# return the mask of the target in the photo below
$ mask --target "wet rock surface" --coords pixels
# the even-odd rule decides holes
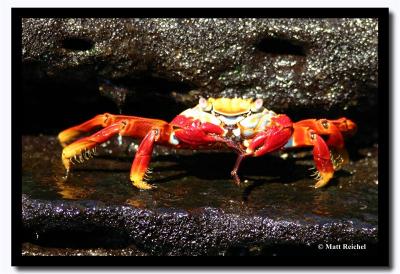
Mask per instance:
[[[377,47],[378,41],[378,20],[370,18],[292,19],[245,18],[241,19],[174,18],[79,19],[25,18],[22,23],[23,60],[24,68],[24,89],[26,93],[26,108],[40,112],[42,108],[47,111],[43,116],[52,111],[59,119],[46,117],[42,122],[26,117],[24,127],[52,134],[51,128],[66,128],[65,117],[69,117],[70,123],[79,123],[83,118],[76,113],[76,108],[85,114],[86,118],[103,111],[153,117],[169,120],[181,111],[196,104],[199,96],[230,97],[263,97],[268,108],[289,114],[294,120],[316,116],[331,118],[341,116],[368,122],[359,127],[366,132],[362,140],[370,144],[378,139],[371,128],[376,125],[375,111],[377,107],[378,81]],[[60,103],[68,107],[59,109]]]
[[[89,248],[64,248],[44,247],[29,243],[24,243],[22,249],[23,250],[22,255],[25,256],[144,256],[149,255],[139,250],[133,246],[125,248]]]
[[[129,181],[129,168],[136,148],[125,138],[120,146],[115,139],[100,149],[96,158],[75,167],[70,177],[66,179],[60,158],[61,148],[54,136],[24,136],[22,140],[23,156],[22,160],[23,220],[24,236],[23,255],[244,255],[337,254],[362,255],[375,253],[378,240],[378,206],[377,147],[350,150],[351,162],[336,174],[335,178],[327,188],[315,190],[309,169],[312,165],[312,156],[307,152],[295,153],[285,160],[275,155],[245,161],[240,172],[243,182],[241,187],[234,186],[229,172],[235,160],[234,154],[226,152],[177,152],[157,147],[151,166],[154,172],[151,180],[158,188],[152,191],[140,191],[132,187]],[[367,244],[367,250],[318,250],[318,243],[343,244]]]
[[[134,79],[142,74],[185,83],[190,87],[197,88],[199,93],[216,96],[232,96],[263,97],[280,111],[289,107],[316,105],[327,107],[340,104],[345,108],[357,104],[358,97],[365,95],[365,90],[377,89],[377,55],[378,21],[374,19],[263,19],[215,19],[202,18],[192,19],[34,19],[25,18],[23,22],[23,61],[28,62],[39,62],[45,73],[52,74],[71,68],[76,70],[83,66],[105,79],[120,79],[127,77]],[[182,100],[190,104],[198,98],[186,93]],[[141,81],[146,79],[135,79]]]

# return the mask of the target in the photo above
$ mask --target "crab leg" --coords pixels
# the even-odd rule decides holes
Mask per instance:
[[[297,128],[303,128],[301,127],[309,128],[313,130],[319,135],[327,136],[326,143],[331,150],[331,153],[335,170],[340,169],[340,167],[347,163],[349,159],[347,151],[344,145],[344,136],[350,136],[356,133],[357,125],[352,121],[347,118],[343,117],[335,120],[319,119],[308,119],[299,121],[294,124],[295,132]],[[297,146],[304,146],[302,134],[294,134],[296,145]]]
[[[330,124],[331,122],[340,132],[342,136],[351,136],[355,134],[357,130],[357,126],[354,122],[349,119],[348,119],[344,117],[334,120],[330,120]],[[331,152],[334,158],[335,159],[339,159],[341,160],[339,165],[335,165],[335,169],[339,169],[342,165],[346,164],[349,160],[348,152],[347,151],[344,145],[344,140],[341,146],[335,145],[337,146],[332,146],[332,143],[336,143],[335,138],[334,136],[330,136],[327,142],[328,146],[334,148]],[[339,143],[340,144],[340,140]]]
[[[70,169],[70,165],[73,159],[79,162],[83,161],[85,158],[85,152],[89,151],[99,144],[100,144],[108,140],[115,135],[123,130],[126,126],[128,122],[124,120],[113,124],[97,132],[90,136],[80,139],[65,147],[62,152],[62,161],[68,173]]]
[[[245,154],[239,154],[236,160],[233,170],[231,172],[231,176],[233,177],[236,184],[237,185],[239,186],[240,184],[240,179],[237,173],[239,168],[240,164],[242,161],[247,155]]]
[[[344,139],[342,133],[339,128],[335,125],[334,121],[323,119],[318,120],[316,119],[305,119],[307,120],[302,120],[298,122],[294,123],[294,128],[309,128],[313,130],[320,135],[325,135],[329,137],[326,141],[329,147],[333,147],[339,149],[344,148]]]
[[[143,181],[145,177],[151,157],[152,152],[155,142],[159,140],[165,144],[169,137],[170,126],[165,121],[153,119],[149,119],[131,116],[114,115],[106,114],[97,116],[91,120],[75,127],[66,130],[61,133],[61,140],[74,135],[78,132],[88,131],[94,127],[100,125],[104,126],[108,124],[112,121],[113,123],[107,126],[103,129],[90,136],[80,139],[65,147],[62,153],[62,161],[68,173],[72,161],[82,162],[88,158],[91,150],[100,144],[108,140],[117,134],[124,136],[129,136],[135,138],[143,138],[136,154],[132,165],[130,177],[133,185],[141,189],[150,189],[152,186]]]
[[[285,148],[296,147],[300,147],[313,146],[313,155],[314,161],[317,171],[315,174],[316,175],[317,183],[315,184],[315,188],[319,188],[325,186],[333,176],[334,172],[334,165],[332,161],[331,154],[329,148],[327,144],[322,137],[317,134],[314,130],[307,127],[302,127],[296,126],[292,137],[289,141],[285,146]]]
[[[158,129],[151,129],[143,139],[137,151],[133,162],[131,167],[130,176],[130,180],[132,181],[133,185],[140,189],[150,189],[154,187],[143,180],[146,178],[146,172],[148,172],[148,168],[151,158],[154,145],[160,134]]]
[[[91,119],[81,124],[67,129],[59,133],[58,138],[62,146],[65,147],[68,142],[73,139],[77,137],[81,134],[92,130],[97,127],[103,127],[107,126],[107,119],[109,115],[110,114],[100,114],[102,115],[98,115]]]
[[[119,115],[115,115],[108,113],[103,113],[105,114],[98,115],[91,119],[81,124],[74,126],[63,131],[59,133],[58,138],[61,144],[65,147],[68,142],[83,133],[89,132],[98,127],[107,127],[113,124],[124,120],[129,122],[129,127],[126,131],[125,135],[133,137],[143,138],[151,127],[156,126],[163,126],[167,123],[161,120],[144,118],[140,117],[133,116]]]
[[[318,135],[314,133],[310,133],[313,137],[310,138],[315,138],[314,142],[313,155],[315,164],[318,171],[317,183],[315,184],[315,188],[319,188],[325,186],[333,176],[334,172],[334,168],[331,159],[331,155],[328,147],[324,140]]]
[[[349,119],[345,117],[344,117],[334,120],[329,120],[329,122],[330,122],[336,126],[340,131],[340,132],[346,136],[351,136],[355,134],[357,130],[357,126],[356,123]]]

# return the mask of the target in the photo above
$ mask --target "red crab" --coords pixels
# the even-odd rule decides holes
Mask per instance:
[[[344,137],[353,135],[357,128],[355,123],[346,118],[342,118],[334,120],[320,119],[308,119],[293,123],[286,114],[277,114],[263,106],[263,99],[219,98],[200,98],[197,105],[184,111],[173,119],[170,123],[161,120],[130,116],[106,114],[98,115],[86,122],[62,131],[58,136],[59,140],[64,147],[62,154],[62,161],[68,173],[73,159],[81,162],[90,157],[95,147],[116,135],[127,136],[142,140],[134,158],[130,173],[130,179],[135,187],[142,189],[149,189],[153,187],[144,180],[150,161],[155,143],[181,149],[212,149],[230,148],[239,155],[231,174],[239,186],[240,180],[237,174],[241,161],[248,156],[257,157],[274,151],[296,147],[313,147],[313,156],[316,168],[316,188],[325,186],[333,176],[335,170],[349,160],[344,145]],[[98,127],[104,127],[90,136],[82,138],[66,146],[66,144],[79,135],[90,131]]]

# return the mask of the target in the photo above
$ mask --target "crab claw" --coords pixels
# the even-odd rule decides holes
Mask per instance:
[[[250,143],[246,152],[247,154],[251,154],[256,157],[274,151],[283,147],[287,143],[291,136],[293,131],[292,124],[291,120],[285,115],[280,115],[273,118],[273,125],[269,125],[264,131],[257,133]]]

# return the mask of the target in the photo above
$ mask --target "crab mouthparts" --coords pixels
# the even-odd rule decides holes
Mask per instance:
[[[241,115],[237,116],[227,116],[219,115],[221,116],[217,116],[217,117],[220,121],[226,125],[230,126],[234,125],[238,123],[245,118],[245,117]]]

